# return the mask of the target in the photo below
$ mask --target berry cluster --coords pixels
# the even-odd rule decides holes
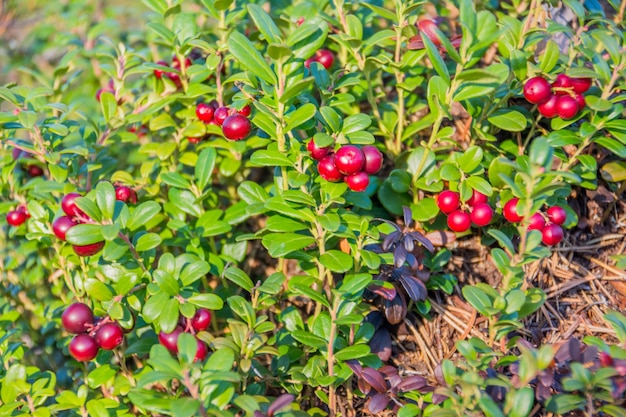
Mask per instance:
[[[558,244],[563,239],[563,230],[561,226],[565,223],[567,216],[566,212],[561,206],[552,206],[547,209],[545,213],[536,213],[531,216],[528,230],[539,230],[542,234],[542,242],[550,246]],[[510,222],[517,223],[523,220],[523,217],[519,215],[517,208],[519,198],[513,198],[504,205],[502,213],[505,218]]]
[[[95,317],[90,307],[82,303],[74,303],[65,310],[62,315],[62,325],[68,333],[75,334],[69,345],[69,353],[79,362],[89,361],[93,359],[97,356],[99,349],[112,350],[121,345],[123,341],[124,335],[123,330],[117,322],[113,321],[108,317],[103,319]]]
[[[316,62],[320,63],[327,70],[331,68],[334,62],[334,54],[329,50],[325,49],[321,49],[316,52],[314,56],[306,60],[304,64],[305,67],[308,68],[310,67],[311,63]]]
[[[192,334],[206,330],[209,326],[211,322],[211,315],[210,311],[204,308],[198,308],[191,319],[181,316],[179,319],[179,325],[170,333],[165,333],[161,331],[158,336],[159,342],[173,354],[178,354],[178,337],[184,332]],[[194,360],[195,362],[204,360],[208,353],[208,347],[204,342],[197,338],[197,350]]]
[[[26,206],[21,204],[17,209],[9,211],[6,216],[7,222],[10,226],[18,227],[25,223],[28,218],[30,218],[30,214],[29,214]]]
[[[162,79],[163,75],[170,79],[176,86],[178,88],[182,87],[182,83],[180,77],[177,73],[171,72],[166,72],[162,70],[154,69],[154,74],[158,79]],[[171,67],[177,70],[181,71],[181,65],[180,61],[176,55],[172,59]],[[192,65],[192,61],[188,58],[185,58],[185,69]],[[156,64],[168,67],[170,66],[166,61],[160,60]]]
[[[538,110],[545,118],[553,118],[558,115],[562,119],[570,119],[575,117],[586,105],[585,98],[583,94],[592,86],[592,78],[573,78],[563,74],[559,74],[551,85],[544,77],[537,76],[527,80],[524,86],[524,97],[531,103],[538,104]]]
[[[460,196],[457,192],[446,190],[439,194],[437,198],[437,205],[442,212],[448,216],[447,221],[448,227],[453,231],[459,233],[465,232],[470,228],[472,224],[478,227],[483,227],[488,225],[491,221],[493,217],[494,211],[488,203],[488,197],[474,189],[472,196],[466,201],[461,204]]]
[[[382,154],[375,146],[367,145],[360,148],[354,145],[343,145],[336,152],[332,153],[332,146],[320,148],[312,138],[306,146],[312,158],[318,161],[317,169],[322,178],[331,182],[336,182],[343,179],[352,191],[360,192],[365,191],[369,184],[369,175],[375,174],[381,169],[383,159]]]
[[[196,107],[196,115],[199,120],[206,124],[211,124],[221,126],[223,135],[229,140],[238,141],[246,138],[250,134],[252,127],[249,117],[251,113],[251,108],[248,104],[240,110],[224,106],[220,107],[215,101],[211,103],[199,103]],[[201,141],[202,137],[188,137],[189,143],[197,143]]]

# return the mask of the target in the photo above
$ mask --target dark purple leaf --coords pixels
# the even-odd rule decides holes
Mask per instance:
[[[403,206],[403,218],[405,227],[410,227],[413,222],[412,216],[412,212],[410,208],[405,206]]]
[[[433,404],[437,405],[440,404],[445,401],[448,397],[445,395],[438,393],[433,393],[432,398],[432,400]]]
[[[412,270],[414,270],[418,268],[419,266],[419,262],[415,256],[411,253],[408,253],[407,256],[407,262]]]
[[[382,412],[386,408],[389,403],[390,399],[386,394],[376,394],[368,401],[367,408],[370,413],[375,414]]]
[[[535,392],[535,398],[539,401],[544,401],[551,397],[551,389],[541,384],[537,384]]]
[[[402,245],[397,245],[394,250],[394,264],[396,268],[400,268],[405,263],[407,256],[407,252],[404,246]]]
[[[399,240],[401,236],[401,232],[397,231],[386,236],[383,241],[382,245],[382,249],[387,252],[392,248],[395,243]]]
[[[386,219],[380,218],[375,218],[372,220],[380,221],[388,224],[392,226],[399,232],[402,230],[396,223]]]
[[[415,240],[419,242],[430,252],[434,252],[434,247],[431,241],[422,234],[418,232],[411,232],[410,234],[414,239]]]
[[[404,379],[401,383],[396,386],[400,391],[405,392],[416,390],[420,390],[422,388],[427,385],[427,380],[420,376],[414,375],[416,376],[411,376]]]
[[[366,395],[370,393],[372,389],[371,385],[367,383],[364,379],[360,378],[357,381],[357,385],[360,391]]]
[[[442,366],[438,364],[434,370],[434,375],[436,380],[438,384],[443,386],[447,386],[444,376]]]
[[[425,268],[421,268],[414,270],[414,274],[420,281],[424,282],[424,283],[428,281],[430,277],[430,271]]]
[[[284,394],[280,396],[268,407],[267,413],[270,417],[279,410],[288,406],[292,404],[295,400],[295,396],[291,394]]]
[[[362,378],[378,392],[381,393],[387,393],[387,386],[384,378],[382,374],[378,371],[372,368],[364,368],[362,371]]]
[[[400,281],[402,285],[406,291],[408,296],[414,301],[421,301],[426,299],[427,294],[427,290],[423,282],[411,276],[406,275],[402,274],[400,277]]]
[[[443,246],[456,240],[456,236],[454,233],[447,231],[435,231],[428,233],[425,237],[435,246]]]
[[[398,375],[398,370],[396,367],[389,365],[384,365],[386,366],[382,366],[379,370],[384,376],[388,378],[395,375]]]
[[[592,373],[598,366],[596,359],[598,356],[598,348],[595,346],[587,346],[583,354],[583,360],[584,364],[592,362],[596,363],[596,365],[588,368]]]
[[[367,323],[371,324],[376,329],[378,329],[383,323],[383,318],[382,314],[378,311],[372,311],[365,317],[364,322]]]
[[[257,410],[257,411],[254,412],[253,417],[267,417],[266,414],[262,413],[262,412]]]
[[[549,369],[548,370],[542,371],[538,376],[538,381],[543,385],[547,387],[549,387],[553,384],[554,380],[554,374],[553,370]]]
[[[380,286],[375,284],[372,284],[367,288],[371,291],[387,300],[393,300],[397,295],[397,290],[393,287]]]
[[[414,240],[409,236],[408,236],[402,240],[405,248],[407,251],[408,252],[413,252],[413,251],[415,247]]]
[[[404,318],[407,312],[407,307],[405,299],[404,301],[404,296],[398,293],[393,300],[385,300],[385,315],[389,323],[393,325],[400,323]]]
[[[500,386],[492,385],[490,385],[486,387],[486,391],[493,400],[500,403],[503,402],[506,396],[507,391],[504,387]]]
[[[386,328],[382,327],[377,330],[373,336],[369,343],[370,348],[372,353],[378,355],[379,359],[385,362],[389,360],[392,352],[391,339],[389,332]]]
[[[370,244],[365,246],[364,245],[363,249],[379,254],[384,253],[381,246],[378,244]]]
[[[360,378],[362,373],[362,367],[358,361],[354,360],[349,360],[345,362],[348,366],[354,373],[356,376]]]

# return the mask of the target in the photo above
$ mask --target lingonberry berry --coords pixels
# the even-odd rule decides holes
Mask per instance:
[[[480,203],[487,203],[488,201],[488,197],[480,192],[476,190],[473,190],[472,196],[466,202],[468,205],[473,206]]]
[[[382,167],[383,157],[382,153],[375,146],[371,145],[366,145],[361,148],[362,153],[364,154],[365,160],[363,170],[368,174],[372,175],[378,173]]]
[[[579,109],[579,111],[584,109],[586,106],[586,102],[585,97],[581,92],[580,94],[576,94],[575,100],[576,99]]]
[[[251,107],[250,105],[246,105],[236,112],[244,116],[249,117],[251,113]]]
[[[537,230],[541,231],[545,229],[546,225],[546,223],[544,218],[540,213],[536,213],[531,216],[530,221],[528,228],[528,230]]]
[[[156,78],[161,79],[164,72],[165,71],[158,69],[156,69],[153,71]],[[166,66],[164,67],[169,67],[169,64],[166,62],[162,60],[160,60],[156,62],[157,65]]]
[[[133,203],[136,203],[136,195],[135,191],[131,188],[127,186],[119,186],[115,187],[116,197],[116,199],[123,202],[127,202],[129,201]],[[134,201],[132,201],[134,196]]]
[[[214,121],[219,125],[221,126],[226,119],[228,116],[229,118],[230,111],[228,107],[218,107],[214,112],[213,117]]]
[[[365,157],[362,151],[357,146],[351,145],[344,145],[335,153],[335,164],[341,173],[348,175],[356,173],[362,170],[365,162]]]
[[[170,333],[166,333],[162,331],[159,334],[158,338],[160,343],[165,347],[172,353],[176,354],[178,351],[177,342],[180,335],[183,331],[182,327],[178,326]]]
[[[574,98],[568,95],[558,97],[556,105],[556,110],[559,117],[564,120],[573,118],[578,114],[579,108],[578,101]]]
[[[362,171],[346,176],[345,175],[344,180],[348,186],[352,191],[358,192],[362,192],[366,190],[370,182],[368,174],[363,171]]]
[[[28,165],[27,168],[28,175],[31,177],[38,177],[43,175],[44,173],[43,169],[40,166],[36,165]]]
[[[329,152],[331,148],[329,147],[320,147],[315,143],[314,139],[311,139],[307,144],[307,149],[309,153],[312,158],[319,161],[320,160],[326,156]]]
[[[203,137],[189,137],[187,138],[189,142],[189,143],[194,144],[200,143],[202,141]]]
[[[531,103],[536,104],[540,104],[545,102],[549,99],[552,94],[550,85],[548,81],[544,78],[540,76],[536,76],[526,81],[524,88],[524,95],[527,100]]]
[[[460,200],[459,193],[447,190],[440,193],[437,198],[437,205],[442,212],[446,214],[450,214],[459,208]]]
[[[551,95],[547,101],[543,103],[539,104],[537,108],[541,115],[547,118],[553,118],[557,116],[557,111],[556,107],[559,96]]]
[[[77,193],[69,193],[64,196],[61,202],[61,206],[66,215],[71,217],[82,216],[86,215],[77,207],[75,199],[82,196]]]
[[[204,308],[198,308],[195,313],[191,320],[191,324],[196,331],[201,331],[206,330],[209,326],[211,322],[211,315],[210,311]]]
[[[470,214],[471,220],[476,226],[483,227],[488,225],[491,221],[493,217],[493,209],[486,203],[479,202],[474,205]]]
[[[172,60],[172,67],[176,69],[181,69],[181,63],[178,57],[179,56],[174,56]],[[190,58],[186,57],[184,62],[185,64],[185,68],[187,68],[192,65],[192,62]]]
[[[326,49],[321,49],[316,52],[315,57],[316,61],[320,63],[327,70],[331,68],[334,62],[334,54],[330,51]]]
[[[572,86],[575,93],[580,94],[581,94],[587,91],[591,87],[592,83],[592,79],[590,78],[571,78],[570,80],[571,86]]]
[[[206,357],[208,353],[208,348],[204,342],[196,338],[197,342],[197,349],[194,361],[195,362],[203,361]]]
[[[26,221],[28,217],[26,213],[25,212],[18,209],[17,210],[13,210],[8,212],[7,215],[6,220],[7,218],[7,223],[12,226],[17,227],[21,226]]]
[[[80,334],[73,337],[69,345],[69,352],[74,359],[81,362],[89,361],[93,359],[97,356],[99,349],[98,345],[94,338],[87,334]]]
[[[471,219],[469,214],[460,210],[456,210],[449,214],[447,221],[448,226],[452,231],[460,233],[467,231],[471,225]]]
[[[77,224],[77,223],[73,221],[70,217],[66,216],[61,216],[55,220],[52,224],[52,228],[53,232],[58,239],[65,241],[66,239],[66,234],[68,230]]]
[[[436,31],[437,25],[434,20],[428,19],[422,19],[417,21],[417,25],[418,29],[431,40],[433,44],[437,46],[441,46],[442,44],[441,40],[440,40]]]
[[[542,234],[542,241],[544,244],[552,246],[558,244],[562,240],[563,236],[563,231],[562,227],[556,224],[550,224],[543,229]]]
[[[65,309],[61,318],[62,324],[66,331],[73,334],[85,333],[88,329],[88,328],[94,324],[94,316],[90,307],[82,303],[73,303]]]
[[[204,123],[208,123],[212,121],[214,116],[215,109],[210,105],[206,103],[199,103],[196,107],[195,113],[198,119]]]
[[[566,210],[559,206],[554,206],[547,209],[546,213],[549,220],[553,223],[557,225],[561,225],[565,223],[567,216]]]
[[[506,220],[513,223],[519,222],[524,218],[518,214],[517,206],[519,199],[517,198],[512,198],[504,205],[502,213]]]
[[[553,88],[564,89],[572,89],[573,86],[571,81],[572,81],[570,77],[564,74],[559,74],[556,78],[552,85]],[[556,96],[557,95],[563,95],[568,94],[567,91],[562,90],[559,90],[555,91]]]
[[[335,163],[335,155],[330,154],[326,156],[319,161],[317,166],[320,176],[324,179],[331,182],[336,182],[342,179],[343,175],[342,174],[337,167]]]
[[[95,339],[99,347],[105,350],[110,350],[114,349],[122,344],[124,332],[118,323],[113,322],[109,322],[102,325],[96,331],[95,335]]]
[[[73,249],[76,255],[83,257],[92,256],[99,252],[105,245],[104,241],[98,242],[92,244],[84,245],[73,245]]]
[[[240,114],[235,114],[228,117],[223,121],[222,125],[222,129],[224,136],[228,139],[236,141],[244,139],[250,134],[252,126],[248,118]]]

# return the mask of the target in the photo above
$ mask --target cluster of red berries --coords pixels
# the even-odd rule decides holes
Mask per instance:
[[[210,311],[204,308],[198,308],[191,319],[180,316],[179,323],[171,333],[165,333],[161,331],[158,336],[159,342],[173,354],[178,354],[178,337],[184,332],[192,334],[206,330],[209,326],[211,322],[211,315]],[[204,342],[197,338],[197,348],[194,362],[201,361],[205,359],[208,353],[208,347]]]
[[[563,74],[559,74],[551,85],[544,77],[537,76],[527,80],[524,86],[524,97],[531,103],[538,104],[538,110],[545,118],[552,118],[558,115],[562,119],[570,119],[576,116],[586,105],[585,98],[583,94],[592,86],[592,78],[573,78]]]
[[[162,70],[154,69],[154,74],[158,79],[162,79],[163,75],[164,75],[168,78],[179,88],[183,85],[182,84],[180,77],[177,73],[171,72],[166,72]],[[177,70],[181,70],[181,63],[177,56],[173,56],[171,67]],[[188,58],[185,58],[185,69],[192,65],[192,61]],[[171,66],[166,61],[160,60],[156,64],[168,67]]]
[[[76,205],[75,199],[82,196],[77,193],[69,193],[63,197],[61,204],[62,210],[67,215],[57,218],[52,224],[52,229],[56,237],[61,240],[65,241],[67,232],[74,226],[89,221],[89,217]],[[104,246],[106,242],[102,241],[87,245],[72,245],[73,249],[76,254],[83,257],[92,256],[99,252]],[[136,191],[127,186],[115,186],[116,200],[124,202],[137,203],[137,196]]]
[[[224,106],[220,107],[215,101],[211,103],[199,103],[196,107],[196,115],[199,120],[206,124],[212,124],[217,126],[221,126],[223,135],[230,140],[236,141],[244,139],[250,134],[252,127],[249,117],[251,113],[251,108],[248,104],[240,110]],[[201,141],[203,137],[188,137],[190,143],[197,143]]]
[[[488,197],[480,192],[474,190],[471,198],[461,204],[460,195],[458,192],[447,190],[439,194],[437,198],[437,205],[442,212],[448,216],[447,220],[447,224],[450,229],[455,232],[460,233],[467,231],[473,224],[478,227],[483,227],[488,225],[491,221],[493,217],[494,211],[488,203]]]
[[[121,345],[124,337],[124,331],[117,322],[113,321],[108,317],[103,319],[94,317],[93,312],[90,307],[82,303],[73,303],[62,313],[62,325],[68,333],[75,334],[69,345],[69,353],[79,362],[89,361],[93,359],[97,356],[99,349],[112,350]]]
[[[30,218],[30,214],[29,214],[26,205],[20,205],[17,209],[9,211],[6,216],[7,222],[10,226],[18,227],[25,223],[28,218]]]
[[[315,55],[305,61],[304,66],[309,69],[311,63],[316,62],[320,63],[327,70],[331,68],[334,62],[334,54],[329,50],[325,49],[321,49],[316,51]]]
[[[567,216],[566,212],[561,206],[552,206],[547,209],[545,214],[540,212],[533,214],[530,219],[528,230],[539,230],[542,234],[542,242],[550,246],[558,244],[563,239],[563,230],[561,226],[565,223]],[[516,223],[523,221],[523,217],[519,215],[517,208],[519,198],[513,198],[504,204],[502,214],[509,222]]]
[[[323,179],[332,182],[336,182],[343,179],[348,186],[353,191],[360,192],[365,191],[369,184],[369,175],[375,174],[381,169],[383,158],[382,154],[375,146],[367,145],[360,148],[354,145],[343,145],[333,154],[331,146],[320,148],[312,138],[306,146],[312,158],[318,161],[317,168],[319,173]]]

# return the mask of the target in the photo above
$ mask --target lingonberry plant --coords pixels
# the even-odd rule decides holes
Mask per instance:
[[[495,2],[456,0],[448,3],[393,0],[366,2],[180,0],[37,2],[0,8],[1,58],[5,65],[0,75],[0,358],[0,415],[70,416],[350,416],[391,413],[403,416],[525,416],[550,413],[623,416],[626,385],[626,318],[617,312],[626,305],[623,268],[626,162],[624,2]]]

